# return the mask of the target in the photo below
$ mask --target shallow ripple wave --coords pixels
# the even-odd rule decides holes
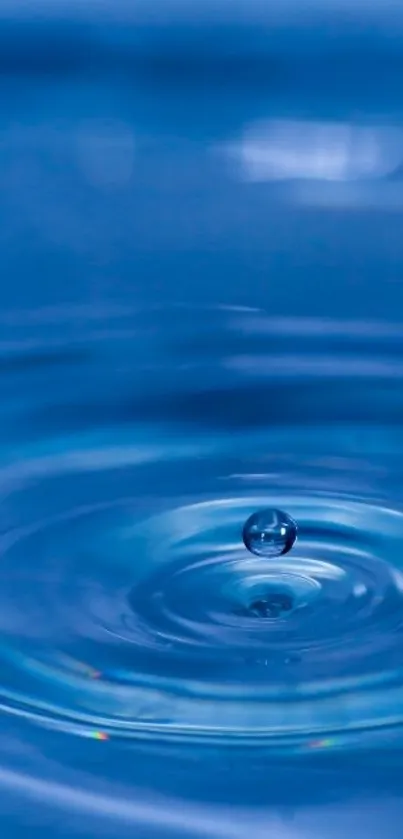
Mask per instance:
[[[106,737],[246,740],[269,748],[306,749],[316,737],[338,737],[343,748],[361,732],[362,743],[381,728],[400,732],[403,668],[401,645],[403,630],[403,514],[401,504],[401,397],[395,376],[402,363],[398,325],[375,324],[365,329],[342,323],[291,320],[279,322],[263,313],[235,308],[205,309],[196,321],[190,306],[136,312],[118,309],[108,342],[103,312],[75,329],[76,314],[62,309],[57,339],[46,331],[54,328],[54,315],[24,326],[25,341],[2,355],[2,376],[9,396],[3,414],[0,619],[3,711],[84,735],[98,730]],[[299,522],[300,540],[290,555],[273,560],[251,557],[241,543],[243,521],[257,508],[272,505],[286,510]],[[262,598],[285,595],[292,607],[280,613],[261,615],[253,607]],[[26,351],[29,329],[38,330],[44,346]],[[6,328],[18,335],[18,325],[9,314]],[[329,369],[338,379],[329,386]]]
[[[3,316],[0,367],[4,397],[1,409],[0,486],[0,725],[9,745],[3,751],[0,785],[41,798],[46,787],[64,809],[73,801],[78,809],[164,831],[153,813],[170,811],[173,832],[196,835],[207,823],[194,802],[200,799],[200,777],[209,778],[208,802],[229,800],[223,766],[237,802],[266,801],[261,760],[286,760],[312,774],[314,762],[328,755],[347,757],[371,750],[396,752],[402,744],[403,657],[403,445],[400,367],[403,363],[400,324],[277,319],[252,309],[220,308],[165,307],[135,311],[116,305],[107,311],[61,310]],[[242,526],[252,511],[272,505],[286,511],[299,523],[299,540],[289,555],[272,560],[248,554],[242,542]],[[243,835],[245,828],[212,810],[213,835]],[[135,784],[154,790],[141,808],[126,797]],[[284,775],[285,802],[301,794]],[[266,613],[258,605],[273,600],[288,606]],[[169,796],[169,805],[154,803],[159,794]],[[161,762],[169,760],[172,776],[161,771]],[[271,794],[278,804],[283,794],[278,786]]]

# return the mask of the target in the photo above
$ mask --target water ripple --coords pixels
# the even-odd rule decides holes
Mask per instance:
[[[18,365],[18,386],[10,378],[10,402],[2,413],[6,441],[0,452],[2,507],[1,519],[0,614],[1,705],[4,714],[72,734],[135,741],[247,744],[277,753],[307,753],[315,743],[328,742],[343,750],[374,742],[379,735],[401,737],[403,598],[402,544],[400,395],[394,383],[401,364],[396,325],[375,324],[376,350],[368,330],[334,322],[323,332],[315,321],[282,321],[235,307],[206,310],[195,331],[191,306],[145,312],[126,311],[123,333],[105,351],[103,327],[96,338],[103,312],[88,325],[91,353],[72,357],[59,384],[57,370],[47,398],[41,386],[42,366]],[[283,508],[298,522],[300,538],[290,555],[273,559],[250,557],[242,542],[242,525],[254,510],[267,506]],[[95,406],[110,403],[109,374],[114,376],[115,409],[98,422],[95,408],[85,417],[82,394]],[[258,608],[260,602],[275,597],[288,606],[270,614]],[[339,391],[324,387],[330,373],[339,376]],[[344,399],[353,378],[356,394]],[[66,346],[71,331],[66,312]],[[46,328],[40,349],[46,355]],[[302,369],[304,344],[310,350]],[[27,418],[33,433],[26,439]],[[245,375],[257,384],[245,386]]]

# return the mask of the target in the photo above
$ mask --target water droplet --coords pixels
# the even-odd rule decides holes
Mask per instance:
[[[245,524],[243,530],[243,541],[248,550],[259,556],[272,557],[279,556],[287,553],[293,546],[297,537],[297,526],[294,520],[285,512],[275,509],[267,509],[253,513]]]

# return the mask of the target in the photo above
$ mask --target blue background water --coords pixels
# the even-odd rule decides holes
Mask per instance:
[[[124,6],[52,10],[3,7],[1,25],[0,260],[1,504],[0,669],[1,710],[0,809],[3,836],[121,836],[302,837],[401,837],[402,541],[402,193],[401,12],[391,6],[312,7],[303,13],[292,3],[281,13],[238,2],[231,12],[210,3],[197,13],[182,4]],[[242,525],[254,508],[271,504],[287,510],[301,525],[300,539],[294,553],[269,569],[246,555],[241,542]],[[298,608],[282,623],[248,616],[250,601],[270,590],[290,591]]]

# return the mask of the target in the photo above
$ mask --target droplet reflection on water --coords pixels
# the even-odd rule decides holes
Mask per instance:
[[[250,614],[259,617],[277,617],[292,610],[293,604],[293,600],[291,596],[285,592],[277,592],[275,590],[272,594],[265,596],[253,601],[250,606],[249,609]]]
[[[297,536],[297,526],[294,520],[286,513],[277,509],[267,509],[256,512],[249,517],[243,528],[243,541],[249,551],[259,556],[273,557],[283,555],[289,552],[295,543]]]

